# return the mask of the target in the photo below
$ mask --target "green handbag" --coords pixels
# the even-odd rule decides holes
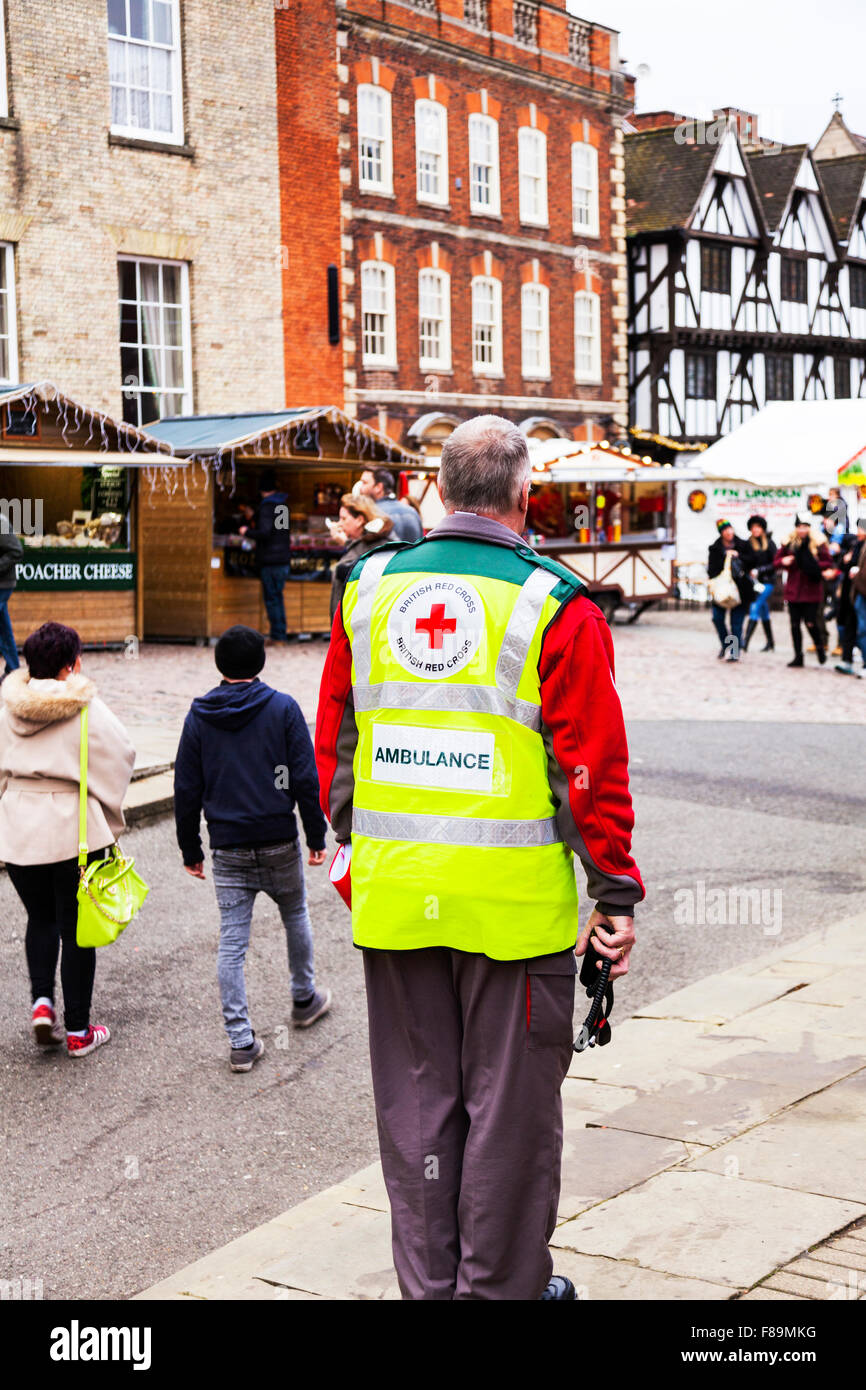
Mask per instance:
[[[87,835],[88,709],[85,704],[81,711],[80,791],[79,802],[79,870],[77,932],[77,944],[81,947],[101,947],[112,943],[129,924],[142,905],[150,890],[134,869],[134,860],[125,857],[117,844],[113,845],[108,858],[87,863],[88,854]]]

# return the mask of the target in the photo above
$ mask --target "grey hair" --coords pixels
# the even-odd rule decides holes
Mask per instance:
[[[518,507],[522,490],[531,470],[526,437],[514,423],[495,415],[482,415],[461,423],[443,443],[439,471],[439,484],[444,503],[456,510],[504,515]]]

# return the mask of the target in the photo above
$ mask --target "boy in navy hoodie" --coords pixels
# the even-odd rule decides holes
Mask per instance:
[[[184,724],[175,766],[175,813],[178,841],[187,873],[204,879],[200,820],[203,809],[213,853],[214,884],[221,917],[218,973],[225,1026],[231,1045],[230,1070],[245,1073],[262,1056],[264,1047],[250,1026],[244,976],[254,899],[263,891],[278,905],[286,931],[293,1001],[292,1022],[299,1028],[308,1027],[330,1009],[331,991],[315,989],[313,949],[295,807],[299,810],[309,851],[308,863],[316,867],[324,862],[326,823],[319,804],[319,784],[309,732],[296,700],[262,683],[258,676],[266,661],[262,635],[244,626],[233,626],[222,635],[215,648],[216,665],[223,678],[219,685],[193,702]]]

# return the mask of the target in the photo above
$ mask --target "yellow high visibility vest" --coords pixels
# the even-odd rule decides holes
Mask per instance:
[[[539,662],[543,633],[562,605],[583,590],[579,580],[553,561],[543,560],[522,543],[514,548],[449,537],[372,551],[352,572],[342,600],[343,623],[351,644],[353,697],[358,736],[355,754],[352,836],[352,916],[354,941],[359,946],[388,949],[446,946],[503,960],[529,958],[566,949],[577,940],[577,898],[572,853],[560,837],[541,729]]]

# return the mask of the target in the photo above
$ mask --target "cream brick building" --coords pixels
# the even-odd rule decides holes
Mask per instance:
[[[268,0],[83,0],[47,6],[28,0],[1,0],[3,49],[0,59],[0,193],[0,379],[54,381],[73,398],[145,423],[157,414],[282,407],[285,397],[273,4]],[[123,368],[119,327],[119,261],[124,267]]]

